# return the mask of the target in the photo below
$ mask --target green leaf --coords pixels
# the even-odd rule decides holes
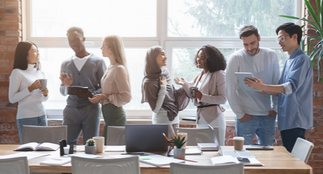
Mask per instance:
[[[297,17],[285,15],[279,15],[279,17],[282,17],[292,19],[298,19],[296,20],[302,19]]]
[[[323,2],[323,0],[321,0],[319,8],[320,8],[319,12],[320,10],[320,15],[319,15],[321,19],[320,22],[321,20],[321,26],[323,29],[323,8],[321,7]]]
[[[311,54],[310,53],[310,50],[311,40],[308,40],[307,47],[307,55]]]
[[[323,55],[323,48],[322,50],[321,48],[320,53],[317,60],[318,72],[318,82],[320,80],[321,76],[321,71],[320,73],[321,68],[320,67],[320,63],[318,62],[320,62]]]
[[[317,23],[317,25],[320,24],[318,18],[317,20],[317,16],[312,6],[309,1],[305,0],[305,3],[309,13],[313,19],[316,25]],[[319,27],[320,30],[321,28],[321,26],[317,26]]]

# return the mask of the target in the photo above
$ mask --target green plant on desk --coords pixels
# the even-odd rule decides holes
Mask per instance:
[[[86,145],[89,146],[94,146],[96,142],[95,141],[94,139],[89,139],[86,141]]]
[[[186,143],[185,138],[185,137],[180,136],[176,136],[173,138],[173,142],[175,146],[179,149],[182,148],[185,143]]]

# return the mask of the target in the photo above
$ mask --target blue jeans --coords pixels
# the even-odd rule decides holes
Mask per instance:
[[[45,115],[42,116],[30,118],[17,119],[16,121],[17,125],[17,126],[20,142],[21,144],[22,142],[22,131],[23,125],[41,126],[47,126],[47,122],[46,117]]]
[[[244,142],[245,145],[248,145],[253,144],[253,138],[255,133],[256,133],[258,142],[258,144],[263,145],[273,145],[273,144],[275,140],[275,123],[276,117],[271,116],[267,120],[267,116],[260,116],[250,115],[255,119],[253,120],[249,119],[249,117],[246,121],[242,122],[240,122],[236,117],[236,132],[238,137],[244,137],[245,141]]]
[[[294,129],[290,129],[281,131],[281,137],[283,142],[283,146],[290,152],[291,152],[298,137],[305,139],[305,129],[301,128],[292,128]]]

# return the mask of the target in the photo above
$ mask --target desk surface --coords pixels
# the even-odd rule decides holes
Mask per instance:
[[[258,160],[262,162],[265,166],[261,167],[245,167],[245,174],[254,174],[258,173],[265,174],[269,173],[282,174],[312,174],[312,168],[288,152],[284,147],[280,146],[274,146],[274,150],[249,150]],[[47,154],[49,153],[52,155],[43,157],[32,159],[28,161],[30,169],[30,172],[54,173],[71,173],[71,163],[61,166],[43,166],[39,165],[40,161],[55,157],[59,157],[59,151],[51,152],[53,151],[44,151],[36,153],[43,153]],[[197,161],[196,165],[211,165],[210,158],[217,156],[219,156],[219,153],[215,151],[204,151],[202,155],[186,155],[186,159],[195,160]],[[169,173],[169,166],[157,167],[144,163],[140,163],[141,172],[142,174],[155,173]],[[0,155],[6,155],[15,153],[19,153],[12,150],[20,145],[0,145]],[[121,153],[119,152],[105,152],[97,155],[109,156],[107,155],[116,155]],[[225,150],[232,150],[234,146],[223,146],[222,149]],[[77,152],[80,153],[85,153],[83,152]]]

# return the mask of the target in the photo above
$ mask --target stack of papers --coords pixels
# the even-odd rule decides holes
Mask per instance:
[[[196,148],[187,148],[189,149],[185,149],[185,155],[201,155],[202,153],[202,151],[200,149]],[[169,152],[168,156],[174,156],[174,149],[170,152]]]
[[[199,149],[203,151],[217,151],[218,149],[218,145],[214,143],[197,143]]]
[[[255,158],[237,158],[227,155],[222,156],[214,157],[210,159],[212,164],[214,165],[225,164],[233,164],[242,163],[246,166],[265,166],[262,163]]]
[[[104,151],[107,152],[125,152],[125,145],[121,145],[123,146],[106,146]]]
[[[159,166],[168,165],[171,163],[181,163],[185,162],[184,160],[176,159],[172,157],[168,157],[160,155],[148,153],[142,156],[139,156],[139,160],[144,163],[150,164],[155,166]]]
[[[60,166],[64,164],[68,163],[72,160],[71,159],[70,157],[61,157],[57,158],[54,158],[43,161],[40,162],[40,165],[47,165]]]

